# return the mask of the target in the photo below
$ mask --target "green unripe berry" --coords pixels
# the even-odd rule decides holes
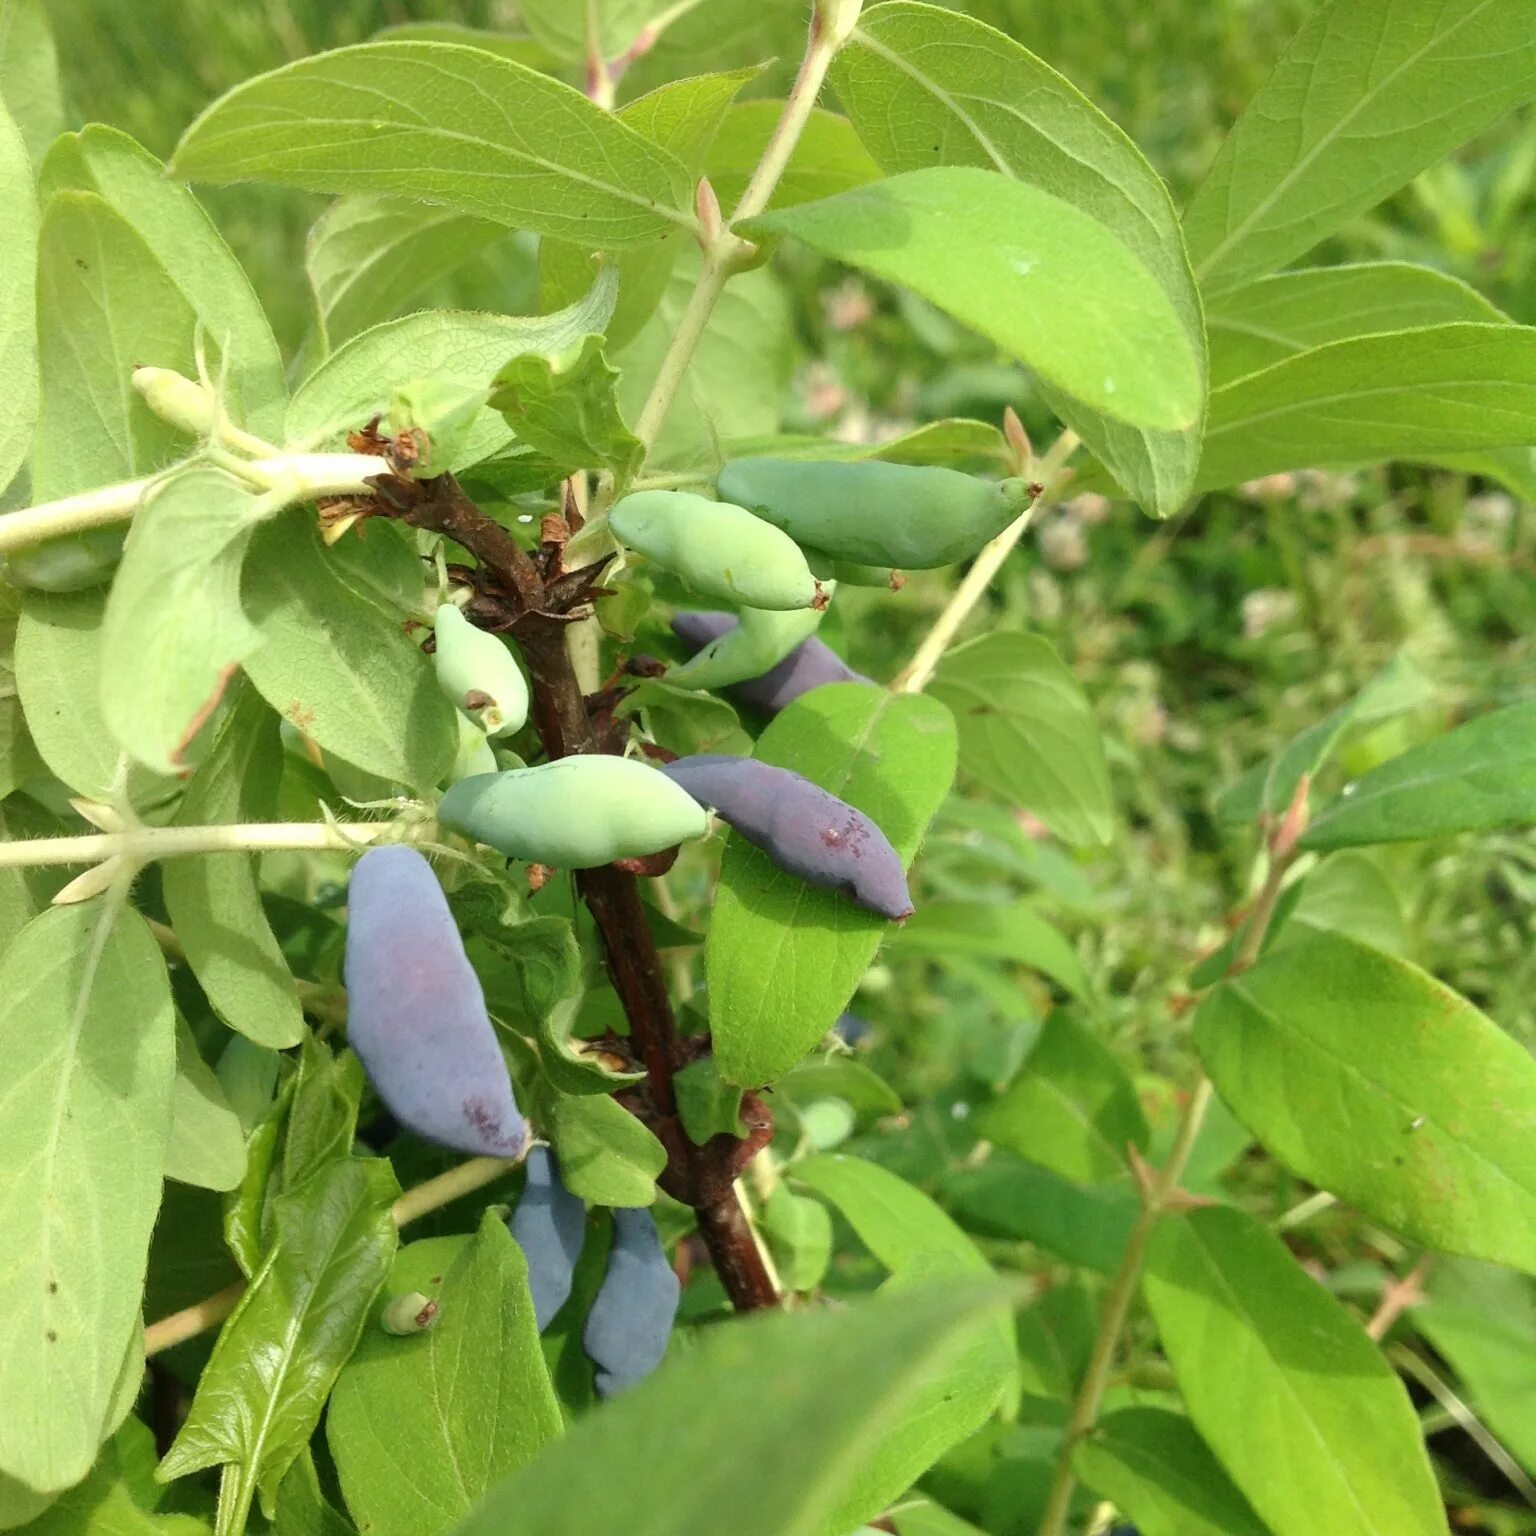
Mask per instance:
[[[526,721],[529,707],[528,685],[515,659],[499,638],[472,625],[453,603],[444,603],[438,608],[435,620],[436,647],[434,661],[438,684],[446,696],[490,737],[503,736],[519,730]]]
[[[706,834],[708,815],[692,796],[655,769],[637,761],[604,754],[570,756],[542,765],[465,779],[446,792],[438,808],[439,820],[510,857],[566,869],[595,868],[618,859],[644,857]]]
[[[1021,514],[1030,501],[1030,485],[1020,478],[991,483],[942,467],[901,465],[878,461],[822,462],[749,457],[727,464],[718,477],[719,494],[788,533],[800,545],[817,549],[833,559],[906,569],[928,569],[970,558]]]
[[[453,764],[446,777],[446,783],[451,785],[476,775],[492,774],[498,771],[498,764],[488,739],[477,723],[460,711],[457,715],[459,731],[459,743]]]
[[[720,689],[758,677],[775,667],[815,633],[823,614],[810,608],[793,612],[775,612],[744,607],[737,625],[706,645],[688,661],[667,671],[665,679],[671,685],[690,690]],[[833,583],[825,584],[829,594],[834,590]]]
[[[212,391],[174,370],[147,366],[134,369],[130,382],[156,417],[192,437],[207,438],[214,432],[218,418],[217,400]]]
[[[823,582],[834,581],[860,587],[895,589],[903,584],[902,577],[889,565],[872,565],[834,558],[817,549],[807,548],[804,553],[814,575]]]
[[[619,540],[684,578],[696,591],[748,607],[777,611],[808,609],[818,600],[818,584],[794,539],[736,505],[682,492],[658,490],[638,492],[622,499],[610,512],[609,527]]]

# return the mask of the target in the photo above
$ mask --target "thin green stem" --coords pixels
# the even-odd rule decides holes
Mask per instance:
[[[633,429],[648,452],[653,448],[724,286],[754,253],[752,244],[726,227],[711,239],[695,286]],[[797,77],[771,136],[732,215],[731,223],[743,221],[765,211],[812,113],[839,42],[823,24],[817,12]]]
[[[957,633],[985,593],[1041,506],[1063,484],[1063,468],[1081,441],[1073,431],[1065,430],[1038,465],[1038,483],[1044,488],[1013,523],[984,547],[909,661],[890,685],[893,692],[918,693],[927,685]]]
[[[1084,1376],[1070,1415],[1037,1536],[1062,1536],[1075,1482],[1072,1461],[1076,1447],[1094,1428],[1129,1309],[1138,1285],[1147,1245],[1153,1228],[1171,1206],[1214,1091],[1209,1079],[1200,1077],[1185,1108],[1169,1159],[1152,1177],[1144,1191],[1142,1209],[1130,1233],[1119,1267],[1111,1284]]]
[[[53,539],[131,520],[147,492],[165,476],[157,475],[119,483],[0,515],[0,554],[10,553]],[[347,495],[367,496],[373,494],[368,479],[387,472],[387,465],[377,457],[350,454],[296,453],[250,461],[232,460],[228,465],[259,489],[277,497],[284,504]]]
[[[313,823],[249,823],[175,827],[137,827],[125,831],[0,843],[0,868],[97,863],[117,856],[138,864],[175,856],[239,851],[306,850],[346,851],[396,834],[394,823],[351,823],[317,822]]]
[[[1094,1428],[1127,1315],[1139,1282],[1148,1240],[1157,1222],[1178,1204],[1180,1182],[1213,1095],[1212,1083],[1202,1074],[1191,1094],[1165,1166],[1149,1174],[1138,1164],[1143,1206],[1134,1223],[1106,1301],[1085,1374],[1071,1412],[1037,1536],[1062,1536],[1074,1486],[1073,1458],[1077,1446]],[[1227,974],[1236,975],[1250,968],[1261,953],[1289,870],[1298,855],[1296,844],[1306,823],[1309,780],[1303,775],[1291,803],[1264,849],[1266,875]]]

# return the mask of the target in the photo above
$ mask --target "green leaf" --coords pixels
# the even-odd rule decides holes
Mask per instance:
[[[1471,1004],[1422,970],[1336,933],[1319,930],[1210,992],[1197,1009],[1194,1040],[1223,1099],[1264,1145],[1292,1170],[1387,1225],[1431,1247],[1536,1271],[1536,1060]]]
[[[692,224],[691,188],[681,163],[570,87],[509,59],[445,42],[377,42],[318,54],[247,81],[211,105],[186,132],[173,158],[170,171],[181,178],[222,182],[261,179],[313,191],[398,193],[406,183],[415,197],[493,221],[601,248],[641,245]],[[379,155],[381,135],[387,135],[389,154]]]
[[[1352,727],[1374,723],[1425,706],[1434,696],[1429,683],[1404,653],[1399,653],[1354,698],[1296,737],[1268,761],[1257,765],[1219,793],[1214,808],[1218,820],[1229,825],[1252,823],[1264,816],[1281,815],[1289,806],[1303,775],[1314,775],[1325,764]]]
[[[311,228],[306,245],[305,264],[323,333],[331,346],[337,346],[366,329],[398,314],[415,298],[485,248],[508,235],[504,226],[397,196],[350,196],[337,199]]]
[[[7,407],[0,419],[0,491],[7,487],[30,452],[38,413],[39,390],[35,293],[38,251],[38,211],[26,146],[0,95],[0,196],[8,213],[0,230],[0,377],[7,379]],[[10,21],[10,9],[0,9],[0,29]]]
[[[308,514],[290,511],[260,529],[247,555],[242,595],[244,610],[262,636],[262,644],[245,660],[245,673],[267,701],[322,748],[371,774],[421,790],[430,790],[447,771],[458,745],[454,708],[438,688],[428,659],[380,609],[357,595],[334,573]]]
[[[278,1491],[273,1536],[357,1536],[349,1522],[328,1503],[321,1489],[312,1454],[307,1447],[283,1478]]]
[[[1281,1241],[1253,1218],[1233,1208],[1211,1207],[1164,1219],[1152,1230],[1143,1285],[1146,1297],[1193,1423],[1273,1536],[1446,1536],[1444,1512],[1408,1393],[1354,1317],[1298,1266]]]
[[[168,180],[163,164],[129,136],[99,123],[61,139],[50,151],[40,176],[40,188],[47,197],[66,189],[100,195],[143,241],[214,344],[209,349],[209,366],[231,418],[258,435],[271,438],[280,434],[288,388],[282,358],[265,313],[241,266],[190,191]],[[159,359],[145,355],[140,361],[159,364]]]
[[[1078,846],[1107,845],[1113,834],[1113,799],[1100,735],[1092,707],[1076,680],[1048,641],[1033,635],[997,631],[974,639],[946,653],[928,689],[952,710],[959,734],[961,767],[1010,804],[1036,815],[1061,838]]]
[[[235,851],[167,859],[161,865],[162,891],[168,915],[191,968],[216,1014],[229,1026],[258,1045],[281,1049],[299,1043],[306,1031],[290,970],[262,907],[255,855]],[[283,762],[275,718],[251,688],[242,686],[208,756],[195,775],[174,821],[178,825],[216,825],[263,819],[272,813]]]
[[[374,34],[374,41],[404,41],[456,43],[494,53],[535,69],[546,70],[557,62],[543,45],[524,32],[507,29],[484,29],[448,22],[423,22],[401,23],[381,28]]]
[[[586,336],[579,352],[570,359],[528,354],[513,359],[496,374],[490,398],[491,408],[500,412],[518,439],[563,467],[610,470],[621,482],[628,480],[644,456],[644,448],[620,416],[614,387],[619,374],[605,359],[602,336]]]
[[[99,901],[50,909],[27,924],[0,960],[0,1039],[9,1085],[0,1126],[0,1163],[11,1172],[0,1205],[0,1240],[8,1259],[0,1274],[0,1311],[6,1319],[4,1352],[0,1352],[0,1471],[42,1491],[69,1487],[85,1475],[116,1422],[112,1410],[126,1351],[137,1336],[150,1235],[161,1194],[175,1066],[175,1023],[164,961],[141,917]]]
[[[672,154],[695,179],[730,102],[760,71],[755,67],[670,81],[618,109],[617,118]],[[618,349],[634,338],[650,318],[665,293],[678,254],[689,238],[680,228],[656,243],[619,253],[615,261],[619,284],[619,300],[606,331],[610,348]],[[583,291],[591,281],[593,244],[546,240],[539,245],[541,296],[546,307],[567,302]]]
[[[1336,0],[1309,19],[1229,135],[1185,215],[1186,236],[1203,290],[1213,294],[1285,265],[1410,181],[1414,176],[1536,94],[1536,45],[1525,0],[1456,0],[1426,8],[1407,0]]]
[[[133,1483],[126,1477],[119,1447],[109,1443],[85,1480],[61,1494],[41,1519],[26,1527],[27,1536],[209,1536],[209,1527],[201,1520],[189,1514],[155,1514],[143,1506]]]
[[[893,944],[897,952],[929,955],[941,960],[956,957],[1003,960],[1028,966],[1051,978],[1078,1000],[1089,1001],[1093,995],[1091,983],[1082,963],[1069,941],[1036,911],[1032,901],[1003,904],[944,901],[925,904],[900,930]]]
[[[884,1116],[901,1114],[903,1106],[901,1098],[889,1084],[862,1062],[846,1054],[830,1054],[821,1058],[804,1061],[778,1080],[774,1089],[775,1101],[805,1106],[829,1097],[839,1098],[853,1110],[861,1122],[871,1122]]]
[[[1016,1319],[1021,1389],[1026,1394],[1070,1400],[1075,1394],[1089,1361],[1098,1325],[1098,1313],[1094,1296],[1085,1282],[1077,1278],[1049,1285]]]
[[[547,1131],[558,1155],[561,1177],[569,1191],[591,1204],[615,1207],[639,1207],[654,1204],[657,1180],[666,1165],[667,1155],[660,1141],[642,1122],[608,1095],[555,1095]]]
[[[831,196],[877,180],[883,173],[848,119],[818,107],[811,112],[768,207],[780,208]],[[784,101],[761,99],[737,103],[726,113],[704,162],[706,172],[723,209],[728,212],[739,200],[783,113]]]
[[[674,687],[658,679],[640,679],[627,693],[615,712],[621,718],[638,717],[649,739],[680,756],[710,753],[726,753],[751,756],[752,739],[741,726],[739,715],[731,704],[706,692]]]
[[[1348,339],[1300,353],[1214,390],[1196,490],[1214,489],[1278,471],[1315,466],[1349,466],[1395,458],[1418,460],[1442,454],[1530,444],[1536,437],[1536,329],[1504,324],[1457,323]]]
[[[103,718],[99,680],[103,666],[102,629],[107,593],[98,591],[62,594],[27,592],[22,598],[15,650],[16,685],[30,735],[47,768],[78,794],[97,801],[109,800],[118,786],[120,754]],[[134,766],[128,776],[129,797],[136,805],[171,788],[167,780]]]
[[[834,892],[811,886],[783,872],[761,851],[737,836],[728,837],[706,948],[710,1017],[716,1059],[726,1080],[748,1087],[766,1083],[788,1071],[826,1033],[846,1004],[889,926],[883,919]],[[942,704],[921,696],[898,696],[862,684],[837,684],[807,693],[778,715],[758,740],[757,758],[800,773],[873,818],[905,862],[910,862],[952,780],[955,758],[953,726]]]
[[[336,1384],[327,1416],[327,1438],[349,1509],[361,1528],[375,1536],[435,1536],[465,1514],[499,1481],[522,1466],[562,1431],[562,1419],[541,1351],[527,1279],[527,1263],[500,1214],[491,1210],[444,1274],[436,1257],[428,1274],[411,1264],[415,1243],[402,1251],[390,1276],[390,1294],[418,1292],[438,1301],[439,1315],[426,1333],[396,1338],[377,1326],[369,1329]]]
[[[219,1192],[239,1186],[247,1166],[244,1131],[212,1069],[204,1061],[188,1026],[178,1019],[176,1034],[176,1075],[171,1095],[169,1139],[165,1159],[165,1177]]]
[[[1301,841],[1305,848],[1326,849],[1398,841],[1527,824],[1536,820],[1536,703],[1522,703],[1483,715],[1451,732],[1393,758],[1364,775],[1314,820]]]
[[[1204,395],[1203,365],[1172,302],[1136,253],[1107,225],[1054,195],[986,169],[948,166],[911,171],[813,203],[762,215],[742,226],[746,235],[789,235],[830,258],[911,288],[1092,409],[1134,426],[1181,430],[1197,423]]]
[[[1140,1206],[1135,1193],[1128,1185],[1078,1186],[1044,1168],[995,1154],[984,1167],[951,1171],[941,1180],[939,1192],[947,1207],[966,1228],[981,1235],[1034,1243],[1073,1265],[1107,1275],[1115,1273]]]
[[[1080,1479],[1134,1520],[1144,1536],[1270,1536],[1241,1493],[1233,1484],[1186,1417],[1157,1407],[1129,1407],[1107,1414],[1075,1452],[1072,1465]]]
[[[628,50],[648,23],[674,8],[670,0],[588,0],[584,6],[573,6],[569,0],[522,0],[517,12],[535,40],[556,58],[581,61],[593,55],[605,62],[616,61]]]
[[[282,1478],[309,1441],[337,1375],[356,1346],[372,1301],[387,1276],[398,1238],[389,1208],[400,1191],[389,1164],[381,1160],[348,1159],[330,1164],[275,1203],[275,1247],[220,1334],[186,1420],[156,1474],[164,1482],[212,1466],[229,1465],[224,1475],[259,1491],[270,1516]]]
[[[0,99],[19,130],[33,164],[40,162],[49,145],[66,125],[56,50],[43,0],[0,0]],[[8,209],[16,206],[8,200]]]
[[[1531,1392],[1533,1364],[1536,1360],[1536,1288],[1528,1277],[1473,1262],[1439,1259],[1431,1273],[1427,1300],[1411,1310],[1411,1324],[1455,1370],[1465,1396],[1495,1436],[1527,1470],[1536,1465],[1536,1407]]]
[[[600,271],[588,292],[570,306],[547,316],[515,317],[454,311],[426,311],[374,326],[339,348],[296,392],[287,412],[286,440],[314,447],[339,446],[374,415],[386,412],[395,389],[427,377],[446,387],[484,388],[509,358],[529,353],[561,353],[604,327],[614,307],[616,287],[612,272]],[[487,407],[479,414],[455,463],[462,467],[492,456],[508,446],[513,434],[498,414]]]
[[[819,1284],[830,1262],[833,1245],[832,1221],[827,1207],[815,1199],[794,1194],[782,1183],[773,1188],[759,1213],[758,1228],[768,1241],[782,1285],[790,1291],[809,1292]]]
[[[648,461],[654,464],[719,466],[722,441],[778,430],[784,393],[793,373],[795,360],[790,311],[782,286],[769,270],[744,273],[731,281],[717,303],[681,382],[678,402],[667,418]],[[620,408],[628,420],[636,420],[694,290],[702,258],[692,245],[683,250],[652,317],[617,359],[623,371],[618,390]]]
[[[740,1137],[744,1135],[740,1114],[743,1090],[726,1083],[721,1079],[718,1068],[711,1057],[703,1057],[685,1066],[673,1076],[679,1115],[686,1134],[693,1143],[702,1146],[718,1133]]]
[[[104,720],[122,749],[150,769],[172,775],[183,768],[186,749],[209,716],[235,669],[262,640],[243,612],[240,601],[240,570],[254,530],[269,512],[269,504],[234,476],[210,464],[191,463],[155,485],[136,512],[107,604],[102,627],[101,701]]]
[[[980,1529],[937,1505],[922,1500],[905,1504],[897,1516],[899,1536],[985,1536]]]
[[[946,9],[901,1],[869,10],[833,66],[833,80],[860,135],[887,173],[906,172],[939,163],[994,169],[1066,202],[1113,232],[1147,269],[1175,314],[1196,370],[1197,388],[1204,392],[1205,346],[1201,309],[1174,206],[1164,183],[1128,136],[1061,75],[1002,32]],[[1102,410],[1048,387],[1045,397],[1147,512],[1165,518],[1188,496],[1199,457],[1199,419],[1170,432],[1148,424],[1126,425],[1118,410]]]
[[[844,1154],[824,1154],[793,1164],[789,1175],[833,1204],[880,1263],[896,1275],[911,1267],[943,1263],[956,1273],[987,1275],[992,1271],[972,1240],[936,1203],[904,1179],[875,1163]]]
[[[1430,268],[1402,262],[1372,262],[1278,273],[1221,294],[1209,302],[1206,318],[1210,336],[1212,388],[1219,387],[1298,353],[1333,342],[1363,336],[1460,322],[1507,323],[1509,318],[1468,284]]]
[[[1071,1011],[1058,1009],[1048,1018],[1020,1074],[999,1099],[985,1107],[978,1122],[979,1134],[1078,1183],[1098,1183],[1120,1178],[1127,1172],[1127,1145],[1145,1153],[1150,1134],[1133,1083],[1109,1049]]]
[[[878,1513],[921,1469],[904,1468],[867,1492],[850,1512],[846,1491],[887,1444],[913,1424],[915,1412],[997,1325],[997,1291],[950,1282],[827,1313],[805,1313],[729,1322],[702,1332],[696,1347],[576,1426],[490,1496],[457,1530],[458,1536],[577,1536],[622,1529],[630,1536],[718,1536],[722,1510],[730,1509],[731,1536],[843,1536],[862,1519]],[[711,1434],[697,1433],[700,1404],[709,1404]]]
[[[37,302],[41,403],[32,467],[34,499],[40,502],[142,475],[171,463],[192,446],[184,436],[152,414],[129,382],[135,366],[154,365],[196,375],[193,341],[197,315],[144,240],[104,197],[88,191],[55,192],[44,207],[39,246]]]
[[[1386,952],[1407,959],[1411,942],[1401,884],[1370,855],[1346,849],[1323,860],[1305,879],[1290,918],[1268,946],[1275,949],[1304,936],[1308,929],[1329,929]]]
[[[366,1078],[358,1058],[348,1049],[334,1055],[325,1042],[306,1034],[284,1129],[279,1188],[291,1191],[328,1164],[350,1156],[356,1134],[356,1122]]]

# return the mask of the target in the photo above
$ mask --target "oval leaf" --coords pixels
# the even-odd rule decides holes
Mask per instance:
[[[0,1044],[11,1088],[0,1121],[0,1165],[8,1171],[0,1192],[0,1239],[7,1261],[0,1268],[0,1312],[7,1320],[0,1362],[0,1470],[40,1490],[65,1488],[83,1478],[114,1423],[108,1423],[126,1349],[138,1329],[151,1229],[160,1203],[175,1066],[175,1023],[165,963],[142,918],[99,901],[50,909],[26,925],[0,961]]]
[[[1462,997],[1417,968],[1337,933],[1317,929],[1216,988],[1201,1004],[1194,1024],[1197,1047],[1224,1100],[1266,1147],[1298,1174],[1419,1242],[1536,1272],[1536,1060]]]
[[[1150,1239],[1143,1288],[1192,1421],[1274,1536],[1447,1536],[1445,1517],[1415,1413],[1404,1387],[1356,1320],[1297,1264],[1280,1240],[1243,1211],[1213,1206],[1159,1222]]]
[[[1140,258],[1108,226],[1062,199],[989,170],[954,165],[908,172],[871,185],[746,221],[744,234],[787,234],[826,256],[911,288],[1037,371],[1045,380],[1113,419],[1144,427],[1181,430],[1197,422],[1204,396],[1202,366],[1172,302]]]
[[[186,179],[225,182],[260,179],[314,191],[398,193],[407,186],[412,196],[498,223],[607,249],[659,240],[676,227],[692,228],[689,179],[677,160],[573,88],[503,56],[442,42],[376,42],[319,54],[247,81],[211,105],[186,132],[172,160],[171,172]]]

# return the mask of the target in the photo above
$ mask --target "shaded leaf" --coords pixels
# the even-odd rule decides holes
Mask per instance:
[[[245,1133],[212,1069],[205,1063],[186,1023],[178,1020],[176,1035],[176,1074],[171,1094],[169,1136],[165,1159],[165,1177],[218,1192],[234,1188],[240,1183],[246,1168]]]
[[[928,689],[951,709],[959,733],[961,767],[1010,804],[1038,816],[1058,836],[1077,845],[1106,844],[1114,834],[1112,794],[1099,731],[1089,700],[1049,642],[1038,636],[1006,632],[983,635],[947,652]]]
[[[8,214],[0,228],[0,377],[7,379],[7,405],[0,419],[0,491],[7,487],[30,452],[38,411],[39,389],[35,292],[38,250],[38,210],[26,145],[0,94],[0,194]],[[0,9],[0,30],[15,26],[9,5]],[[5,29],[0,31],[0,51],[7,41]],[[0,92],[7,81],[0,67]]]

